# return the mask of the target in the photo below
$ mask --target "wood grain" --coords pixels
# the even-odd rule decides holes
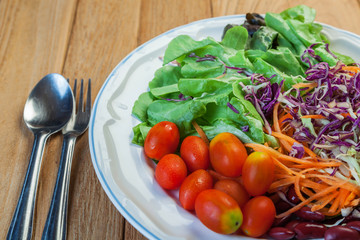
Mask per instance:
[[[0,119],[0,166],[0,239],[4,239],[19,195],[31,152],[33,137],[23,122],[22,114],[25,101],[33,86],[45,75],[51,72],[61,73],[71,81],[75,78],[92,78],[92,88],[93,100],[111,71],[121,60],[135,48],[154,37],[176,27],[201,19],[226,15],[243,14],[250,12],[277,12],[302,3],[317,9],[317,21],[360,34],[360,0],[196,0],[41,0],[0,0],[0,108],[2,115]],[[68,239],[127,239],[136,240],[147,239],[125,220],[109,200],[102,188],[93,169],[89,149],[87,132],[77,140],[72,169],[69,205]],[[62,141],[62,134],[56,134],[49,139],[44,155],[38,190],[33,239],[40,239],[49,206],[57,172]]]
[[[25,175],[31,151],[33,138],[32,134],[26,127],[22,119],[23,107],[30,90],[45,75],[52,72],[61,73],[65,58],[76,2],[72,0],[40,1],[30,1],[13,0],[0,2],[0,99],[1,105],[0,109],[3,114],[1,120],[0,143],[1,147],[0,172],[0,227],[0,239],[4,239],[13,214]],[[46,176],[49,183],[54,181],[56,163],[48,154],[59,160],[59,141],[52,141],[52,145],[57,150],[52,152],[47,148],[42,162],[49,162],[49,169],[55,169]],[[47,11],[38,11],[45,8]]]
[[[129,52],[137,46],[136,38],[138,34],[140,1],[129,0],[119,1],[113,1],[92,0],[88,1],[80,1],[78,6],[65,64],[63,74],[71,78],[91,78],[94,96],[99,91],[107,76],[120,60],[126,56]],[[87,236],[93,239],[124,239],[124,220],[120,214],[109,200],[100,185],[95,174],[88,149],[87,132],[77,143],[72,171],[70,192],[72,196],[70,200],[69,224],[68,235],[69,239],[78,239],[83,236]],[[139,232],[133,231],[135,235]],[[128,9],[132,11],[122,11]],[[133,18],[133,22],[128,20]],[[86,152],[81,150],[86,148]]]

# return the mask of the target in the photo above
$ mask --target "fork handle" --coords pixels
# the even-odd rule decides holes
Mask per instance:
[[[41,165],[42,158],[45,146],[47,140],[51,133],[40,132],[36,132],[34,136],[34,141],[30,159],[23,185],[15,211],[8,231],[6,239],[9,240],[27,240],[31,239],[32,235],[33,220],[36,198],[38,181]]]
[[[61,156],[57,178],[52,198],[51,203],[46,222],[44,228],[42,236],[42,240],[61,240],[66,239],[67,221],[67,208],[69,187],[71,168],[72,161],[76,137],[70,134],[65,134],[63,141]]]

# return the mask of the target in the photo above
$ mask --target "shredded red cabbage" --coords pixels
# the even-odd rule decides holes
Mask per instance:
[[[302,158],[303,157],[305,153],[304,146],[301,144],[295,142],[292,146],[291,152],[289,154],[290,156],[298,158]]]
[[[241,130],[244,132],[248,132],[249,130],[249,126],[247,125],[243,126],[242,125]]]
[[[346,153],[351,147],[356,151],[360,151],[360,143],[359,139],[360,131],[360,72],[352,76],[349,72],[342,69],[345,65],[339,61],[334,67],[330,67],[326,62],[321,62],[310,67],[306,72],[306,79],[311,82],[316,82],[318,86],[309,92],[305,89],[293,89],[285,94],[284,98],[286,102],[292,104],[286,106],[293,119],[286,119],[287,124],[294,129],[293,137],[300,142],[308,145],[311,149],[319,151],[329,157],[336,157],[335,154]],[[306,122],[300,117],[306,115],[318,115],[323,116],[323,119],[316,118]]]
[[[227,102],[227,106],[234,112],[237,114],[239,114],[239,111],[229,102]]]
[[[243,90],[246,92],[245,99],[253,103],[257,111],[258,111],[264,122],[265,127],[270,134],[271,132],[271,128],[269,123],[267,119],[272,119],[273,111],[275,104],[276,104],[281,93],[281,89],[285,80],[281,80],[280,84],[276,83],[270,83],[270,79],[276,76],[274,75],[268,78],[260,74],[252,74],[251,79],[252,85],[243,86]]]

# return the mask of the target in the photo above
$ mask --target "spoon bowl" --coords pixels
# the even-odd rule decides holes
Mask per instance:
[[[30,94],[26,102],[24,110],[24,120],[28,128],[33,131],[42,130],[54,131],[55,132],[60,130],[68,121],[72,113],[73,103],[74,99],[73,98],[71,89],[64,77],[58,74],[48,74],[36,85]]]
[[[69,120],[73,112],[74,98],[71,88],[65,78],[59,74],[48,74],[38,82],[30,94],[26,102],[24,110],[24,120],[27,126],[34,134],[34,142],[30,159],[23,186],[7,235],[7,240],[14,239],[31,239],[32,235],[32,228],[38,181],[41,163],[42,158],[46,141],[50,135],[62,129]]]

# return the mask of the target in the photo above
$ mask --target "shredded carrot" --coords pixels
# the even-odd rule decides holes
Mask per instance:
[[[354,192],[351,192],[348,196],[345,201],[345,205],[349,205],[354,199],[356,195],[355,196]]]
[[[340,189],[341,198],[340,199],[340,205],[339,203],[340,209],[343,209],[345,205],[346,200],[350,193],[351,192],[345,189]]]
[[[272,136],[276,137],[280,139],[282,139],[286,141],[292,145],[295,143],[301,144],[299,142],[292,138],[284,134],[277,132],[272,132]],[[308,148],[304,146],[304,148],[305,152],[310,156],[315,157],[318,156],[312,151]]]
[[[338,195],[335,199],[333,203],[329,209],[330,210],[327,212],[332,213],[336,212],[337,208],[338,209],[340,203],[341,195],[341,190]]]
[[[319,199],[317,203],[312,206],[311,211],[317,211],[321,209],[322,209],[334,199],[339,193],[338,191],[335,192]]]
[[[248,143],[243,145],[254,150],[268,153],[273,160],[275,167],[274,181],[270,186],[268,192],[271,193],[279,191],[283,191],[293,185],[295,193],[301,202],[287,211],[275,216],[279,218],[287,216],[297,211],[304,206],[309,206],[314,211],[319,211],[327,216],[335,216],[340,213],[342,208],[360,205],[360,187],[351,179],[342,179],[331,175],[328,171],[344,164],[343,162],[337,159],[323,159],[310,149],[307,144],[303,145],[306,154],[301,158],[292,157],[288,154],[292,151],[292,147],[295,143],[302,144],[292,137],[294,130],[289,124],[283,123],[284,120],[293,117],[285,110],[280,110],[280,103],[276,103],[273,112],[273,130],[270,134],[278,140],[280,146],[275,149],[266,144]],[[300,83],[293,86],[297,88],[306,88],[311,89],[317,86],[317,83]],[[327,117],[320,115],[306,115],[301,118],[322,119]],[[345,113],[343,117],[350,115]]]
[[[278,120],[278,122],[281,128],[285,123],[283,122],[287,119],[293,119],[292,115],[289,113],[284,114],[286,115],[281,116]]]
[[[319,119],[325,119],[326,117],[322,115],[318,114],[319,115],[305,115],[300,117],[302,118],[306,119],[304,118]]]
[[[324,185],[324,184],[317,183],[309,180],[310,179],[303,179],[302,182],[302,186],[311,188],[317,191],[322,190],[323,190],[327,187],[325,186]]]
[[[328,216],[334,216],[340,213],[343,208],[351,206],[355,206],[360,203],[360,186],[346,179],[341,179],[335,176],[331,176],[327,171],[321,170],[324,168],[337,167],[344,163],[334,159],[323,159],[317,156],[308,156],[301,159],[289,156],[285,153],[281,153],[273,148],[259,144],[252,143],[248,143],[244,146],[251,148],[255,151],[267,152],[273,160],[276,167],[275,170],[274,180],[268,191],[270,193],[287,189],[289,186],[293,185],[296,194],[300,200],[300,203],[287,211],[276,216],[279,218],[292,214],[304,206],[310,206],[313,211],[319,211]],[[283,136],[283,134],[277,132],[273,135],[289,142],[291,138],[289,139]]]
[[[280,189],[280,188],[294,184],[295,180],[295,177],[287,177],[289,178],[284,178],[275,182],[272,183],[269,188],[269,192],[274,192]]]
[[[360,72],[360,68],[356,66],[346,66],[342,67],[342,70],[350,71],[352,73],[348,73],[351,75],[355,75],[355,73]]]
[[[278,111],[279,103],[280,102],[276,103],[274,107],[273,114],[274,130],[277,132],[281,132],[281,131],[278,119]],[[292,146],[287,142],[282,139],[280,139],[280,141],[282,145],[287,151],[291,151]]]
[[[267,147],[263,145],[254,143],[248,143],[244,146],[254,149],[256,151],[266,152],[267,153],[274,158],[280,160],[294,162],[300,164],[306,165],[306,167],[309,167],[313,165],[319,165],[323,167],[338,166],[342,164],[338,162],[335,163],[331,162],[325,163],[327,162],[321,162],[321,160],[317,158],[313,158],[313,161],[308,161],[310,160],[296,158],[279,152],[274,149],[270,147]]]
[[[295,192],[298,197],[301,201],[305,201],[305,199],[302,194],[300,190],[300,177],[298,174],[295,180],[294,186]]]
[[[342,113],[339,115],[341,115],[345,118],[349,116],[351,116],[351,114],[349,113]],[[357,116],[357,113],[353,112],[355,113],[353,114]]]
[[[273,158],[274,164],[279,167],[286,171],[288,173],[292,175],[298,175],[300,174],[292,170],[283,164],[275,158]]]
[[[293,87],[298,89],[303,88],[308,88],[305,90],[303,90],[303,94],[305,94],[309,92],[313,89],[318,86],[317,82],[312,82],[310,83],[300,83],[293,85]]]
[[[202,129],[196,122],[194,119],[192,122],[192,124],[199,135],[208,146],[209,144],[209,140],[206,135],[204,131]]]
[[[310,203],[314,200],[319,198],[320,197],[325,196],[325,195],[330,193],[340,187],[340,184],[337,185],[328,187],[327,189],[321,191],[306,199],[297,205],[288,210],[287,211],[276,216],[276,218],[281,218],[289,215],[293,213]]]
[[[307,195],[309,197],[313,196],[315,193],[311,190],[308,188],[302,187],[301,191]]]
[[[312,82],[308,83],[298,83],[293,85],[292,87],[295,88],[299,89],[300,88],[311,88],[311,89],[317,86],[318,85],[317,82]]]

